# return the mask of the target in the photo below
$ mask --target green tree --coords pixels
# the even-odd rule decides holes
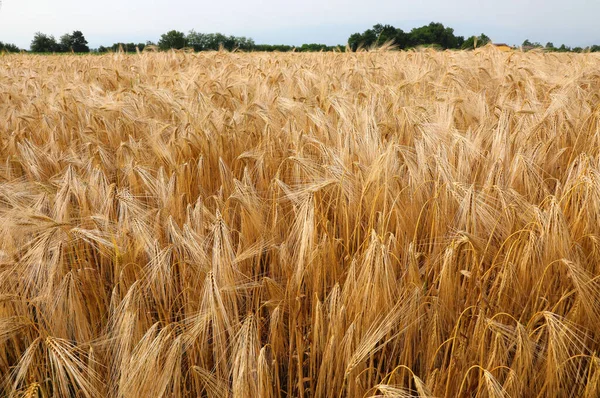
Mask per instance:
[[[403,49],[407,47],[409,39],[409,35],[405,32],[402,29],[398,28],[395,35],[394,42],[398,47],[398,48]]]
[[[81,31],[74,31],[70,34],[68,33],[61,36],[59,46],[59,51],[66,52],[84,53],[88,53],[90,50],[88,46],[88,43]]]
[[[55,39],[53,35],[47,35],[40,32],[36,32],[30,46],[30,51],[39,53],[48,52],[54,52],[59,51],[59,46]]]
[[[202,33],[196,32],[195,30],[191,30],[187,35],[186,37],[187,45],[191,47],[196,51],[202,51],[206,49],[206,35]]]
[[[210,33],[204,35],[205,50],[214,50],[214,51],[218,50],[222,47],[228,50],[232,50],[235,46],[236,40],[235,42],[235,37],[231,36],[226,36],[221,33]]]
[[[328,51],[333,48],[331,48],[325,44],[311,43],[307,43],[298,48],[298,51],[303,52],[311,52]]]
[[[360,46],[361,46],[362,40],[362,35],[359,33],[354,33],[349,37],[348,41],[348,45],[351,51],[357,51]]]
[[[88,46],[88,42],[81,31],[74,31],[70,36],[70,48],[73,52],[78,53],[87,53],[91,51]]]
[[[255,45],[255,43],[253,39],[242,36],[240,37],[236,37],[235,40],[235,45],[237,49],[248,51],[253,49]]]
[[[253,51],[275,52],[288,52],[293,50],[294,48],[293,46],[280,44],[273,45],[267,44],[254,44]]]
[[[172,30],[162,35],[161,34],[161,38],[158,43],[159,48],[163,50],[176,49],[183,49],[186,45],[186,37],[184,33],[176,30]]]
[[[391,41],[395,42],[397,31],[395,27],[388,25],[377,24],[373,26],[372,30],[376,38],[376,45],[380,45],[385,43]]]
[[[482,33],[478,36],[472,36],[468,38],[462,43],[461,48],[464,49],[472,49],[481,47],[491,42],[491,40],[488,36],[483,33]]]
[[[478,43],[481,43],[482,46],[487,44],[490,43],[491,43],[491,41],[490,37],[489,37],[483,33],[482,32],[478,39]]]
[[[368,29],[362,33],[355,33],[350,36],[348,40],[348,45],[351,50],[354,51],[361,47],[368,47],[381,45],[389,41],[398,48],[403,49],[409,46],[426,45],[436,45],[444,49],[453,48],[459,48],[464,44],[465,40],[463,36],[456,36],[453,29],[440,23],[431,22],[431,24],[412,29],[410,33],[406,33],[402,30],[389,25],[375,24],[372,29]]]
[[[362,38],[362,43],[361,43],[363,47],[372,47],[376,42],[378,37],[376,33],[373,29],[368,29],[363,33]]]
[[[71,51],[72,43],[72,39],[71,34],[67,33],[60,37],[60,40],[58,44],[58,48],[57,51],[60,52],[67,52]]]
[[[476,36],[470,36],[464,41],[461,47],[463,49],[468,50],[476,48],[476,44],[478,41],[478,37]]]
[[[98,52],[107,52],[109,51],[116,52],[120,51],[129,52],[143,51],[147,44],[145,43],[134,43],[132,42],[128,43],[124,43],[120,42],[118,43],[114,43],[111,47],[107,47],[101,46],[98,50]]]
[[[431,22],[429,25],[425,25],[421,27],[412,29],[410,33],[409,41],[411,45],[425,45],[438,44],[442,49],[457,48],[458,46],[458,40],[452,28],[446,27],[440,23]]]
[[[21,51],[17,46],[13,44],[0,42],[0,53],[5,52],[19,52]]]

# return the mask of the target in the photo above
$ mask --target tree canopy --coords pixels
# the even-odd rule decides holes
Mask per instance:
[[[87,41],[81,31],[75,31],[70,34],[66,34],[61,37],[60,43],[61,51],[66,52],[71,51],[77,53],[86,53],[90,51]]]
[[[81,31],[73,31],[75,32],[63,34],[58,43],[54,37],[54,36],[45,34],[40,32],[36,32],[30,46],[30,51],[38,53],[65,52],[86,53],[90,52],[87,41]]]
[[[176,30],[172,30],[162,35],[158,43],[159,48],[163,50],[174,49],[181,49],[186,47],[186,35],[182,32]]]
[[[195,51],[218,50],[222,47],[227,50],[231,51],[235,49],[244,50],[252,50],[255,45],[253,39],[244,37],[229,36],[219,33],[201,33],[191,30],[186,37],[188,46],[193,48]]]
[[[430,24],[415,28],[407,33],[402,30],[391,25],[376,24],[371,28],[362,33],[355,33],[350,36],[348,40],[349,47],[354,51],[360,48],[367,48],[388,43],[392,44],[401,49],[418,46],[436,46],[443,49],[461,48],[465,40],[463,36],[456,36],[453,29],[440,23],[432,22]]]
[[[136,52],[137,50],[142,51],[149,45],[156,45],[149,41],[145,43],[136,43],[138,44],[132,42],[128,43],[123,43],[121,42],[115,43],[109,47],[101,46],[96,50],[100,53],[104,53],[110,51],[115,52],[119,51],[130,52]]]
[[[479,47],[485,46],[487,44],[491,42],[491,39],[486,35],[482,33],[478,36],[471,36],[465,40],[461,46],[462,49],[473,49]]]
[[[5,52],[19,52],[21,51],[20,48],[13,44],[8,43],[4,43],[0,41],[0,53]]]
[[[407,32],[388,24],[377,24],[361,33],[357,32],[350,35],[346,46],[352,51],[390,44],[392,48],[405,49],[421,46],[443,49],[461,49],[468,50],[483,46],[491,42],[490,37],[483,33],[466,38],[455,34],[453,29],[438,22],[433,22],[414,28]],[[322,51],[345,51],[346,45],[333,46],[317,43],[307,43],[297,46],[282,44],[257,44],[251,37],[227,35],[220,33],[203,33],[192,30],[186,34],[175,29],[162,34],[157,44],[161,50],[180,49],[187,47],[197,51],[235,50],[248,51],[281,51],[315,52]],[[31,51],[39,53],[64,52],[86,53],[90,51],[87,40],[80,30],[62,35],[57,42],[54,36],[36,32],[30,46]],[[534,48],[539,48],[545,51],[566,52],[600,52],[600,45],[595,45],[585,48],[579,47],[572,48],[563,44],[556,48],[551,41],[544,45],[526,39],[520,47],[525,51]],[[101,46],[92,51],[101,53],[122,50],[128,52],[142,51],[149,45],[156,45],[148,40],[146,43],[118,42],[109,47]],[[17,52],[21,50],[14,45],[0,42],[0,51]]]
[[[59,51],[59,46],[56,40],[55,40],[54,36],[45,34],[40,32],[36,32],[30,46],[31,51],[39,53],[51,52],[55,52]]]

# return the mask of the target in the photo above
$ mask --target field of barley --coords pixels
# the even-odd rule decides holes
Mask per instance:
[[[241,53],[157,53],[68,56],[0,55],[0,397],[336,397],[599,397],[600,384],[600,54],[503,53],[487,48],[473,52],[390,52],[285,54]]]

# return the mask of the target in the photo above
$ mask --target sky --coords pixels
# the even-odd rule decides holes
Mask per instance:
[[[283,44],[298,45],[303,43],[344,44],[353,32],[362,32],[377,23],[390,24],[405,31],[435,21],[454,28],[455,34],[467,37],[475,34],[486,33],[495,43],[520,44],[526,39],[544,44],[550,41],[555,45],[584,46],[600,43],[600,0],[505,0],[501,1],[471,0],[425,0],[421,1],[407,0],[225,0],[218,1],[190,0],[109,0],[97,1],[75,0],[0,0],[0,40],[27,49],[36,31],[54,35],[57,39],[63,34],[78,30],[83,32],[91,48],[121,42],[135,42],[158,41],[161,34],[173,29],[187,32],[192,29],[204,33],[220,32],[224,34],[250,37],[260,44]]]

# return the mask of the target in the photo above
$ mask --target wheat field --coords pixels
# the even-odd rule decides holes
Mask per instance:
[[[79,56],[3,55],[0,62],[0,397],[599,397],[600,384],[600,54],[503,53],[489,47],[474,52],[380,51],[357,53],[279,54],[219,52],[192,54],[178,52]]]

